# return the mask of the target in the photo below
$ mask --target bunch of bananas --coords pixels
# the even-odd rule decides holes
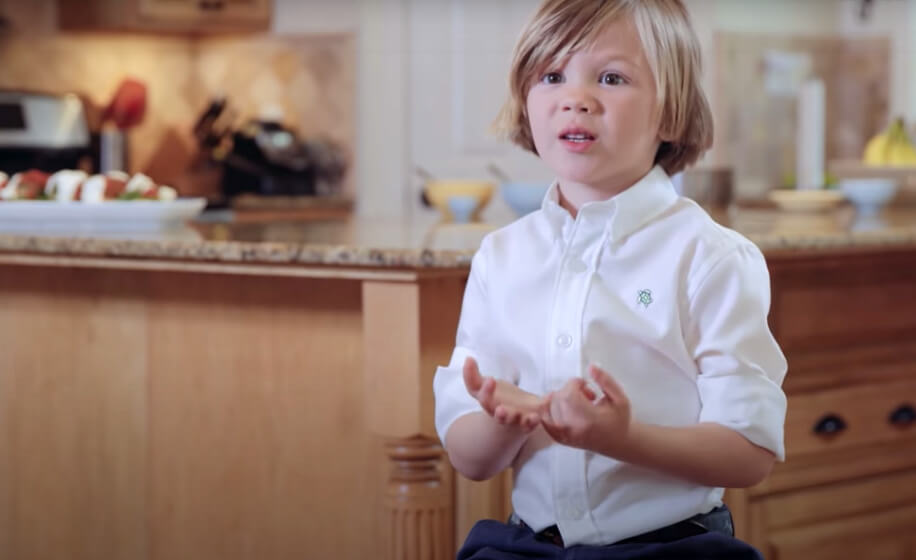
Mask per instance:
[[[916,148],[908,136],[903,119],[898,117],[886,129],[869,140],[865,148],[863,160],[866,165],[873,166],[916,166]]]

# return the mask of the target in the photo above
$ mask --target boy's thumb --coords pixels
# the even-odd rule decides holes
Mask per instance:
[[[463,378],[467,389],[474,392],[478,391],[482,384],[482,380],[478,370],[477,361],[470,357],[467,357],[463,366]]]

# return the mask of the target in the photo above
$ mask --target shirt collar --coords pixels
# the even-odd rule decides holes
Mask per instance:
[[[660,166],[656,165],[642,178],[630,187],[608,199],[586,203],[579,210],[577,219],[591,222],[595,220],[603,221],[612,240],[619,240],[635,232],[664,211],[676,201],[678,196],[668,175]],[[561,231],[564,223],[571,219],[570,214],[559,205],[558,181],[554,181],[546,193],[542,203],[542,211],[556,231]]]

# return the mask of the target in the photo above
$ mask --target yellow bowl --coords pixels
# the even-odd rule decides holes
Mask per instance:
[[[495,184],[489,181],[477,180],[442,179],[428,181],[425,186],[424,193],[431,204],[441,212],[444,221],[470,221],[480,221],[480,213],[489,202],[495,189]],[[460,211],[463,215],[456,216],[454,210]]]

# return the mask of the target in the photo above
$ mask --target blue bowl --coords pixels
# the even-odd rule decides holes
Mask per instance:
[[[500,186],[502,198],[519,216],[523,216],[540,208],[544,197],[550,185],[542,183],[526,183],[514,182],[512,183],[504,183]]]
[[[479,201],[475,196],[467,195],[454,195],[447,198],[447,204],[455,223],[470,223],[473,219],[473,213],[477,208]]]

